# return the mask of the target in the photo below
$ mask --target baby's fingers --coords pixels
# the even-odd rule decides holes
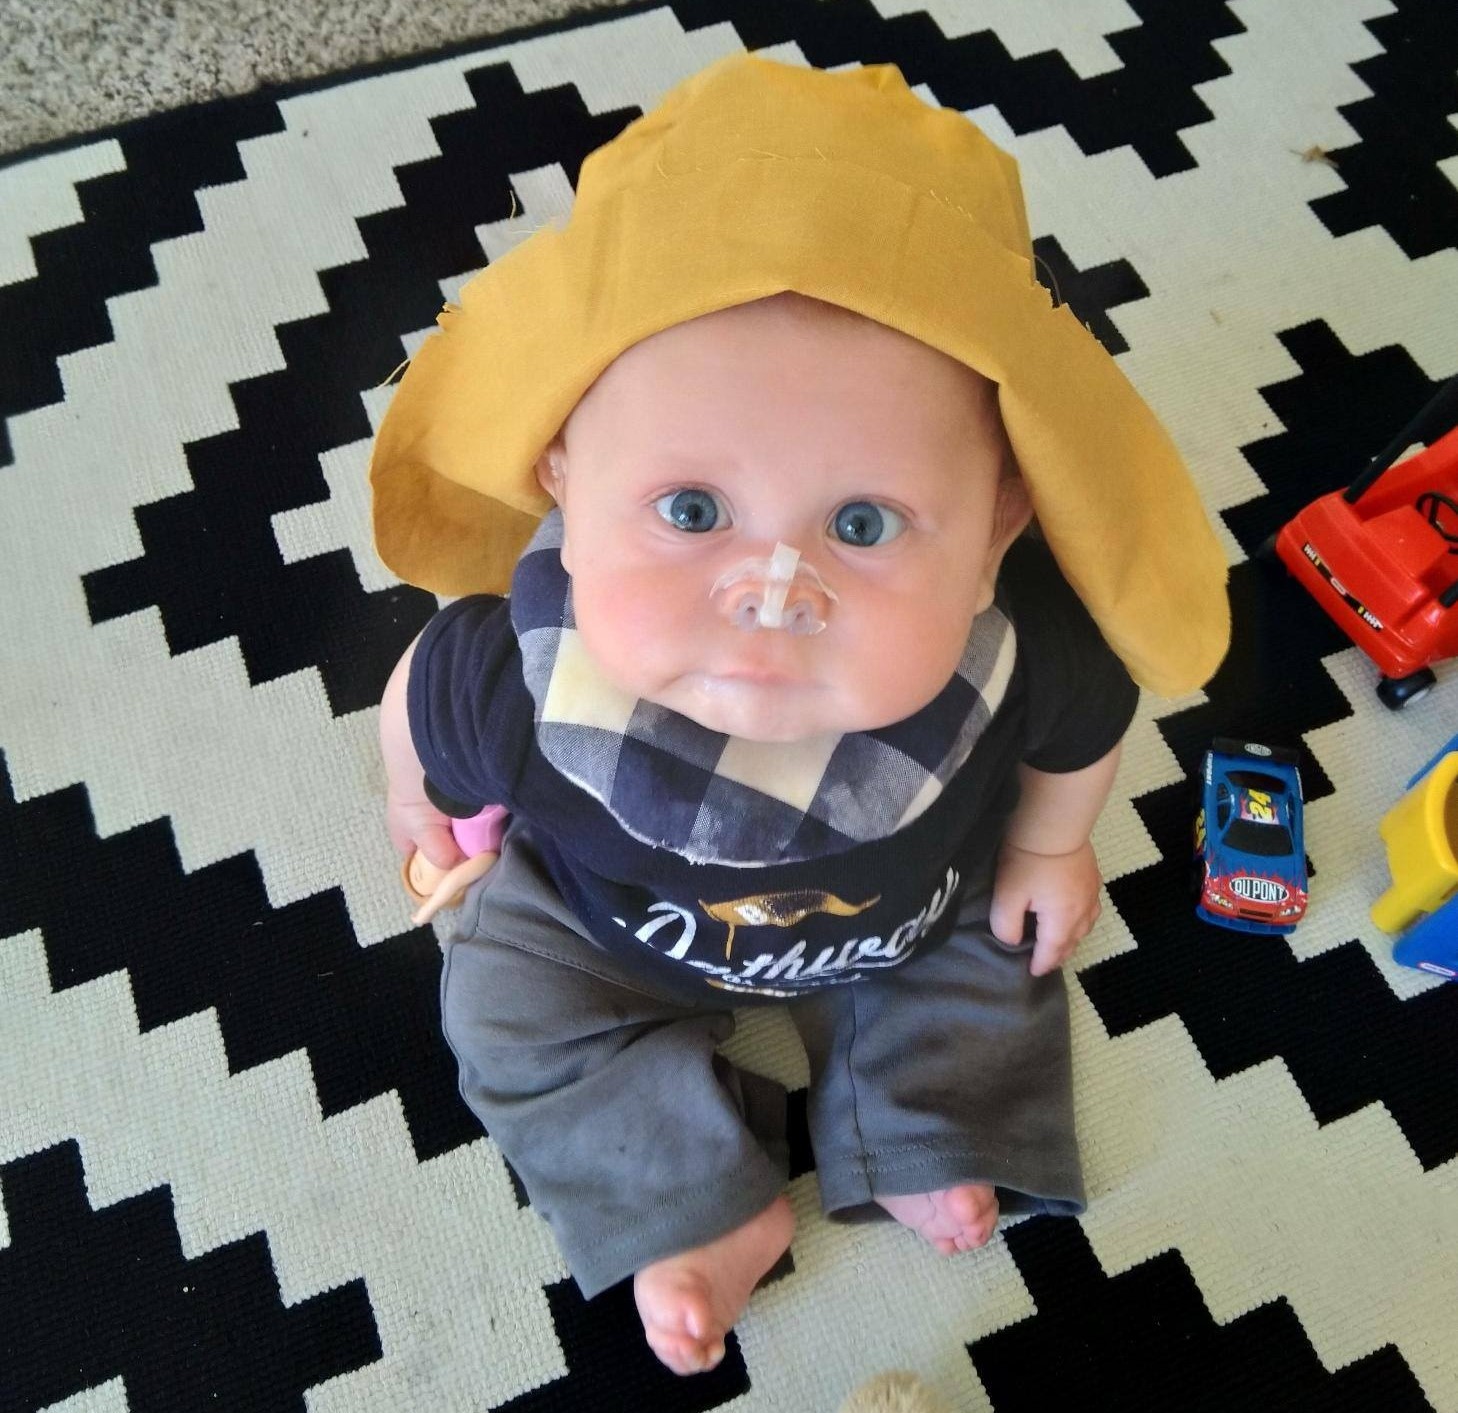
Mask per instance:
[[[1011,947],[1019,945],[1024,940],[1024,931],[1030,900],[1026,890],[1007,890],[1000,892],[995,890],[989,916],[989,926],[995,938],[1005,945]]]
[[[1063,965],[1092,928],[1098,916],[1099,909],[1096,903],[1092,911],[1075,915],[1051,916],[1045,921],[1040,915],[1037,938],[1030,964],[1031,974],[1037,976],[1048,974]]]
[[[420,853],[431,863],[440,869],[449,869],[462,860],[464,856],[449,826],[441,824],[428,824],[414,830],[414,842]]]
[[[1035,945],[1030,964],[1030,971],[1033,976],[1042,976],[1057,970],[1071,956],[1077,945],[1077,939],[1069,937],[1056,942],[1043,940],[1041,936]]]

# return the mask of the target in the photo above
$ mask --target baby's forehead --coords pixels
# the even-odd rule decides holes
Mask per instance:
[[[764,484],[770,472],[773,480],[792,475],[810,490],[823,487],[830,495],[854,485],[868,494],[902,495],[909,500],[934,494],[940,499],[1016,472],[1010,455],[1004,455],[1005,440],[992,440],[982,448],[959,447],[951,454],[927,455],[918,446],[874,450],[850,441],[824,447],[819,458],[775,465],[752,456],[740,456],[707,439],[700,448],[679,440],[671,448],[650,448],[647,454],[630,457],[634,468],[645,480],[704,485],[727,491],[751,490]]]
[[[923,443],[936,436],[972,436],[978,443],[1004,440],[996,385],[968,366],[929,345],[850,310],[791,292],[719,310],[650,335],[618,356],[579,403],[611,411],[611,421],[651,440],[659,432],[688,458],[722,431],[720,411],[728,405],[749,437],[770,418],[800,408],[807,429],[819,429],[829,440],[862,443],[868,457],[896,469],[891,442]]]

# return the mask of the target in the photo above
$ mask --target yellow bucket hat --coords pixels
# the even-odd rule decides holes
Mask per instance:
[[[1179,695],[1204,683],[1222,660],[1230,636],[1225,559],[1175,446],[1111,358],[1065,306],[1056,308],[1037,279],[1016,164],[959,113],[922,104],[892,65],[834,74],[736,55],[691,78],[584,162],[570,220],[536,233],[473,278],[409,365],[377,436],[371,468],[376,546],[383,561],[404,580],[445,595],[506,591],[517,558],[551,503],[533,468],[588,387],[621,352],[653,334],[706,313],[789,290],[843,307],[910,335],[996,382],[1002,416],[1045,538],[1070,582],[1137,681],[1163,695]]]

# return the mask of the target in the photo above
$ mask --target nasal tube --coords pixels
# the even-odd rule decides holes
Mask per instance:
[[[779,542],[770,557],[750,557],[720,577],[711,590],[711,598],[733,625],[748,632],[760,629],[783,630],[795,635],[815,635],[826,629],[830,605],[838,599],[812,565],[802,562],[799,550]]]

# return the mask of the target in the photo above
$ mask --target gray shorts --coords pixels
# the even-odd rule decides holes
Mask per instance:
[[[498,863],[467,898],[444,950],[442,1009],[445,1035],[459,1063],[461,1093],[518,1174],[536,1211],[547,1221],[584,1296],[588,1298],[656,1260],[704,1244],[761,1212],[786,1186],[785,1092],[775,1082],[732,1066],[717,1050],[735,1028],[732,1011],[706,986],[702,1002],[663,994],[589,939],[550,881],[524,830],[511,830]],[[874,1199],[976,1182],[996,1185],[1003,1212],[1072,1215],[1083,1210],[1083,1190],[1073,1123],[1067,1002],[1061,973],[1036,979],[1028,973],[1030,944],[1009,950],[991,937],[986,891],[965,901],[946,944],[900,967],[784,1002],[805,1045],[810,1064],[809,1125],[824,1211],[840,1221],[884,1218]]]

